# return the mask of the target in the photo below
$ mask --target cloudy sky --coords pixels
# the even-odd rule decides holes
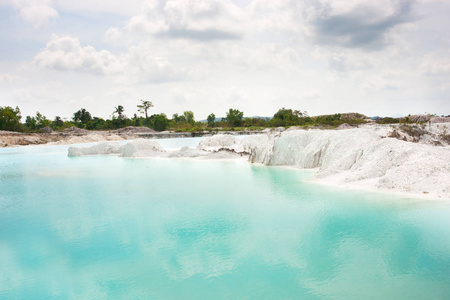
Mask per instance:
[[[0,0],[0,106],[19,106],[24,116],[40,112],[53,120],[54,116],[71,117],[81,106],[99,117],[109,117],[117,104],[123,105],[128,116],[133,116],[140,99],[151,100],[155,106],[151,112],[171,115],[192,109],[197,120],[206,118],[210,112],[222,117],[229,108],[243,110],[246,116],[272,116],[280,107],[305,110],[311,115],[341,112],[358,112],[370,115],[391,116],[422,113],[450,114],[450,0],[250,0],[126,0]]]

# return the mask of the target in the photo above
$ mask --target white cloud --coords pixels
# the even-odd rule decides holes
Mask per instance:
[[[58,32],[34,58],[32,66],[21,67],[14,62],[0,63],[1,72],[19,77],[13,82],[17,89],[30,91],[29,106],[33,103],[31,98],[36,98],[36,111],[50,95],[37,96],[43,82],[59,83],[54,98],[78,106],[81,100],[101,113],[102,108],[122,104],[129,109],[136,106],[136,101],[149,97],[155,101],[155,111],[170,114],[192,109],[199,120],[212,112],[219,116],[234,105],[249,115],[271,115],[281,107],[306,110],[318,114],[361,110],[370,114],[386,114],[395,109],[395,113],[414,113],[406,103],[415,99],[445,99],[431,104],[437,111],[450,108],[446,92],[450,66],[448,49],[450,42],[444,31],[447,13],[450,6],[441,0],[334,0],[251,0],[210,0],[179,1],[171,0],[130,1],[111,0],[107,5],[101,0],[69,0],[54,2],[15,1],[18,10],[34,3],[42,3],[61,12],[61,23],[55,23],[38,32],[47,39],[49,32]],[[21,97],[12,96],[10,84],[0,84],[1,92],[15,101]],[[99,30],[88,31],[94,17],[100,22]],[[68,15],[78,23],[73,27],[63,18]],[[9,80],[7,76],[2,79],[4,83]]]
[[[358,70],[362,70],[374,68],[379,61],[363,53],[352,51],[347,50],[349,49],[343,49],[340,51],[332,52],[329,56],[329,67],[333,70],[339,72],[353,72]]]
[[[86,72],[92,72],[102,74],[111,74],[119,72],[124,68],[122,59],[117,57],[106,50],[96,51],[94,47],[90,46],[82,47],[78,38],[66,36],[67,37],[58,37],[57,35],[53,35],[51,41],[47,43],[46,48],[36,55],[33,62],[40,67],[50,68],[60,70],[72,70]]]
[[[244,9],[244,13],[247,17],[246,23],[242,26],[251,28],[253,32],[257,32],[261,34],[266,34],[269,32],[290,31],[297,32],[302,27],[298,25],[304,20],[299,13],[304,4],[303,1],[279,0],[280,1],[264,0],[255,0],[250,3],[248,7]]]
[[[398,25],[410,22],[414,19],[413,11],[414,1],[392,0],[382,0],[378,1],[366,0],[313,0],[309,6],[304,9],[305,18],[308,25],[307,33],[314,42],[319,44],[371,50],[384,48],[389,42],[389,32]]]
[[[186,70],[182,67],[175,67],[166,56],[158,55],[153,54],[145,45],[139,46],[132,46],[126,56],[126,64],[127,66],[125,74],[124,82],[146,83],[150,82],[159,83],[184,79],[188,76]]]
[[[9,74],[0,74],[0,83],[6,83],[8,84],[12,82],[17,79],[17,77],[13,75]]]
[[[311,90],[304,93],[303,94],[303,98],[310,100],[320,99],[322,97],[322,93],[320,91],[316,90]]]
[[[222,56],[217,58],[223,61],[221,63],[229,63],[233,64],[241,69],[259,69],[257,70],[266,69],[273,69],[282,70],[287,72],[297,68],[302,59],[301,55],[299,53],[298,49],[289,46],[285,46],[277,44],[262,44],[257,47],[252,47],[248,45],[237,44],[231,45],[224,45],[219,53]]]
[[[122,32],[119,28],[115,27],[110,27],[106,32],[103,38],[104,42],[114,45],[123,42],[123,36]]]
[[[365,80],[362,82],[361,87],[369,92],[388,90],[396,90],[400,88],[400,87],[393,78],[391,78],[388,76],[380,76],[376,75],[374,76],[370,76]]]
[[[147,44],[132,46],[124,53],[120,55],[115,55],[108,51],[104,50],[97,51],[93,46],[81,46],[79,39],[75,37],[66,36],[60,37],[54,34],[43,50],[34,57],[33,63],[42,68],[64,71],[73,71],[103,75],[109,75],[114,76],[114,80],[122,84],[126,84],[147,83],[151,82],[156,83],[186,79],[188,72],[183,68],[175,68],[166,56],[155,54]]]
[[[239,29],[237,25],[242,12],[230,1],[206,0],[186,1],[164,0],[152,0],[146,2],[143,13],[131,18],[126,27],[131,31],[135,31],[149,33],[158,36],[169,38],[182,38],[186,39],[207,41],[214,40],[231,40],[240,38]]]
[[[27,22],[32,23],[35,27],[39,28],[49,23],[51,19],[54,19],[59,17],[58,11],[52,6],[52,1],[48,0],[12,0],[12,4],[15,8],[19,10],[21,17]]]
[[[447,55],[443,54],[439,55],[436,53],[430,53],[425,56],[422,62],[421,67],[422,72],[427,75],[443,75],[445,74],[450,75],[450,55]]]
[[[93,13],[105,13],[118,15],[123,16],[132,16],[140,12],[143,1],[141,0],[129,0],[125,1],[121,0],[108,0],[107,2],[103,0],[57,0],[57,5],[61,10],[73,12],[78,13],[88,12]]]

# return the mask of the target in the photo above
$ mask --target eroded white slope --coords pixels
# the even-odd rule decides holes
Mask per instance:
[[[120,157],[159,157],[166,156],[167,153],[164,149],[157,141],[149,139],[139,139],[129,142],[123,146],[120,151]]]
[[[363,129],[339,130],[302,130],[290,131],[270,136],[267,143],[261,143],[251,150],[250,161],[267,165],[281,165],[294,166],[302,168],[317,168],[316,180],[351,186],[405,192],[411,192],[417,194],[429,194],[430,196],[450,199],[450,148],[433,146],[407,142],[385,137],[381,132],[368,128]]]
[[[248,159],[248,154],[243,145],[234,143],[234,139],[228,139],[232,136],[224,136],[224,138],[219,137],[220,142],[228,146],[229,148],[223,146],[213,147],[210,143],[205,146],[208,150],[197,148],[193,149],[188,147],[187,146],[175,151],[166,151],[156,140],[148,139],[139,139],[129,142],[124,145],[120,145],[119,143],[102,143],[87,147],[69,147],[68,152],[68,156],[87,156],[96,155],[115,154],[121,157],[130,158],[181,158],[204,159]],[[240,148],[242,151],[236,151],[229,149],[233,146]],[[250,141],[247,145],[254,145]]]
[[[102,142],[104,143],[99,143],[89,147],[69,147],[68,150],[68,157],[72,157],[80,156],[95,155],[119,154],[121,150],[122,146],[119,143],[115,142]]]
[[[233,151],[237,153],[251,153],[252,149],[260,145],[266,145],[269,141],[269,139],[273,136],[269,134],[254,135],[250,135],[239,138],[231,135],[223,134],[218,134],[211,137],[206,138],[200,141],[197,147],[198,149],[206,151],[217,151],[221,149],[227,149]]]
[[[302,168],[315,168],[317,171],[315,180],[319,182],[372,189],[428,195],[432,197],[450,199],[450,147],[436,146],[409,142],[387,137],[389,133],[385,127],[367,127],[342,130],[290,130],[240,138],[233,136],[219,134],[202,140],[196,149],[185,147],[177,151],[165,151],[155,140],[135,140],[121,147],[117,144],[105,143],[86,148],[69,147],[69,156],[104,154],[119,154],[123,157],[157,157],[211,159],[232,159],[249,157],[250,162],[268,165],[291,166]]]

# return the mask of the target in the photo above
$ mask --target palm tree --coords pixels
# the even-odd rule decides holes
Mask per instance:
[[[148,109],[154,106],[151,101],[146,101],[141,99],[142,104],[136,106],[140,109],[138,111],[142,113],[145,113],[146,120],[148,119],[148,115],[147,113]]]
[[[118,115],[119,128],[120,127],[124,125],[125,125],[126,121],[126,116],[123,114],[124,110],[123,106],[119,105],[116,107],[115,108],[115,112],[114,110],[113,115],[116,114]]]
[[[123,111],[124,113],[124,109],[123,106],[119,105],[116,107],[115,108],[115,112],[114,110],[113,115],[116,114],[118,115],[118,119],[122,120],[124,118]]]
[[[119,119],[119,124],[122,125],[127,117],[122,113],[125,111],[125,110],[122,105],[118,105],[118,106],[113,108],[116,110],[112,113],[114,114],[112,115],[117,114],[117,119]]]

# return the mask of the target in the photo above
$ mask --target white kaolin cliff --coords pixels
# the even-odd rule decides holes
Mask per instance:
[[[315,181],[325,183],[351,187],[380,190],[394,192],[404,192],[417,195],[423,195],[433,198],[450,199],[450,147],[440,142],[439,137],[445,129],[442,125],[424,131],[419,139],[402,132],[400,128],[392,128],[388,126],[367,126],[363,128],[358,128],[342,130],[287,130],[283,132],[274,132],[258,136],[250,136],[239,139],[228,137],[215,136],[204,140],[199,145],[200,149],[217,148],[226,148],[239,152],[250,152],[249,162],[275,166],[294,166],[300,168],[317,170]]]
[[[154,140],[137,140],[120,147],[116,144],[104,144],[85,149],[69,147],[69,156],[101,154],[118,154],[123,157],[158,157],[207,159],[248,157],[249,162],[275,166],[290,166],[317,170],[315,181],[319,182],[344,186],[395,192],[404,192],[417,195],[425,195],[432,198],[450,199],[450,146],[436,142],[437,134],[433,135],[433,130],[441,130],[439,126],[415,139],[399,130],[384,126],[368,126],[361,128],[338,130],[300,130],[291,129],[284,131],[276,130],[257,136],[246,136],[242,138],[220,134],[202,140],[196,150],[186,147],[176,151],[166,151]]]

